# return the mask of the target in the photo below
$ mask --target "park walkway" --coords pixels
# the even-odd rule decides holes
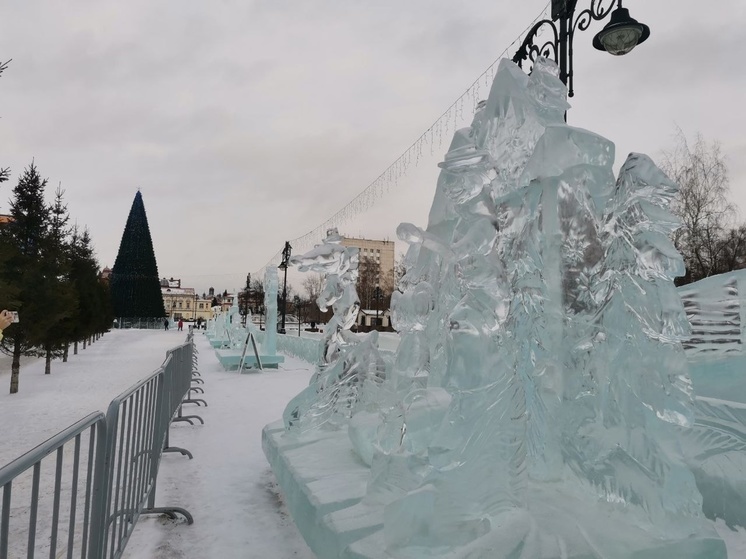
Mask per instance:
[[[183,447],[194,453],[193,461],[177,453],[163,455],[159,474],[156,503],[182,506],[194,515],[194,525],[146,515],[140,519],[124,554],[126,559],[171,559],[184,558],[207,559],[271,559],[314,559],[284,507],[272,474],[261,448],[261,430],[264,425],[280,418],[285,404],[308,383],[312,367],[289,356],[281,369],[241,374],[223,371],[204,336],[199,334],[194,337],[199,353],[199,368],[204,382],[206,407],[185,406],[185,413],[198,413],[205,421],[205,425],[173,424],[170,445]]]

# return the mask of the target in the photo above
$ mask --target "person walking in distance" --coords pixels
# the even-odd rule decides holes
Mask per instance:
[[[178,331],[182,331],[183,329],[183,320],[180,318],[178,322]]]

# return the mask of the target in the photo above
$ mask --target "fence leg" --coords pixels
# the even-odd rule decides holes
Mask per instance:
[[[189,459],[193,459],[193,456],[190,451],[180,447],[174,447],[170,446],[169,441],[169,434],[167,431],[166,435],[165,446],[163,450],[164,453],[169,452],[178,452],[183,455],[188,456]]]

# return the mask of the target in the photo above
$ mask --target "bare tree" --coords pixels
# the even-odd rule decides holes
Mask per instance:
[[[400,280],[403,278],[406,273],[405,260],[405,254],[402,252],[400,252],[396,260],[394,267],[394,284],[393,288],[398,288]]]
[[[737,214],[735,206],[728,200],[729,188],[728,170],[719,144],[713,141],[709,143],[698,133],[693,144],[689,142],[683,132],[678,129],[673,150],[664,153],[662,167],[671,179],[679,185],[680,190],[672,210],[684,223],[674,236],[674,243],[683,256],[686,264],[686,275],[676,283],[684,284],[728,270],[728,263],[738,260],[735,256],[727,254],[727,248],[736,245],[724,242],[734,231],[734,242],[739,230],[735,226]]]
[[[369,309],[373,308],[373,299],[376,287],[380,279],[380,267],[373,258],[365,256],[360,256],[358,268],[358,276],[356,286],[357,293],[360,300],[361,308],[365,309]]]
[[[304,278],[302,282],[302,286],[308,295],[309,303],[308,310],[309,317],[314,317],[314,322],[318,323],[321,322],[321,312],[318,305],[317,300],[320,295],[323,288],[323,278],[321,274],[315,273],[308,273]]]
[[[323,277],[317,273],[307,274],[302,281],[302,286],[308,295],[309,300],[313,301],[314,303],[321,293],[323,285]]]
[[[372,258],[365,256],[361,256],[359,263],[359,273],[356,288],[362,309],[378,309],[382,311],[389,308],[391,295],[394,288],[392,275],[386,273],[382,270],[379,262]]]
[[[746,264],[746,225],[742,225],[737,228],[731,228],[721,241],[721,257],[720,262],[721,266],[720,273],[743,268]]]

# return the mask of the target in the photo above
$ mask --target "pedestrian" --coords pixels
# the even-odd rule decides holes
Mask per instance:
[[[168,330],[169,322],[167,318],[165,318],[164,321],[164,328],[166,331]]]
[[[183,320],[180,318],[178,322],[178,331],[182,331],[183,329]]]
[[[13,315],[10,311],[6,310],[2,310],[0,313],[0,339],[1,341],[3,336],[2,332],[13,322]]]

